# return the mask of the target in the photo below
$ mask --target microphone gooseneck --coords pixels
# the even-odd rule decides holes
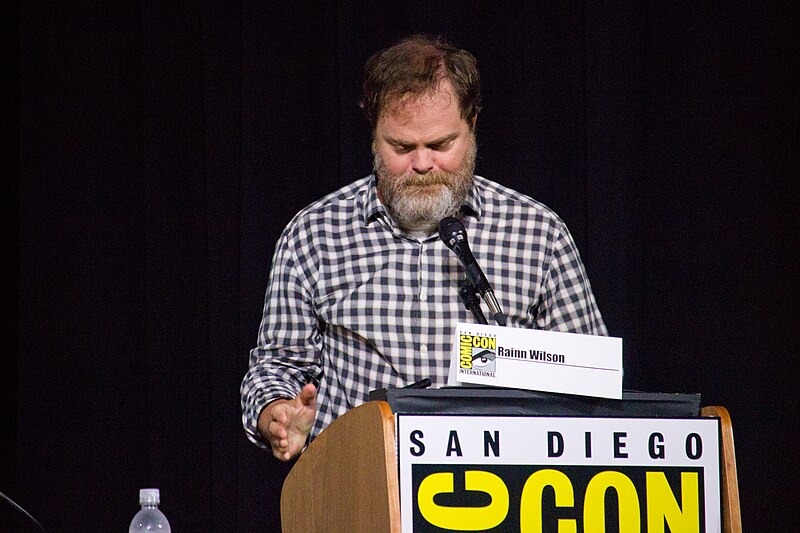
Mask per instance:
[[[506,325],[507,320],[501,309],[492,289],[488,281],[469,248],[465,227],[461,221],[454,217],[446,217],[439,222],[438,229],[440,238],[445,244],[458,258],[465,270],[468,283],[482,296],[497,324],[502,326]]]

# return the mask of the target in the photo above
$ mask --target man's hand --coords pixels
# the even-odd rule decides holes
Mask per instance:
[[[274,401],[266,406],[259,415],[258,424],[258,431],[270,445],[276,458],[283,461],[287,461],[299,454],[303,449],[315,419],[316,413],[316,398],[317,390],[313,384],[306,384],[297,396],[291,400],[282,399]]]

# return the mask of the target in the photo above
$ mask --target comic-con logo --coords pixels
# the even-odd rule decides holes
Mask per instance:
[[[495,337],[479,335],[460,334],[460,367],[463,369],[473,369],[491,372],[495,372],[495,363],[497,343]]]

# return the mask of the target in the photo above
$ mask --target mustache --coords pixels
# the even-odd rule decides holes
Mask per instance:
[[[452,177],[444,172],[437,171],[426,174],[408,173],[399,178],[398,182],[403,186],[416,186],[441,185],[447,185],[452,181]]]

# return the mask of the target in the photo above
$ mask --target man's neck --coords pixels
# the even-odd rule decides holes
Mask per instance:
[[[415,224],[409,224],[401,226],[404,231],[421,240],[433,234],[437,229],[437,223],[423,222]]]

